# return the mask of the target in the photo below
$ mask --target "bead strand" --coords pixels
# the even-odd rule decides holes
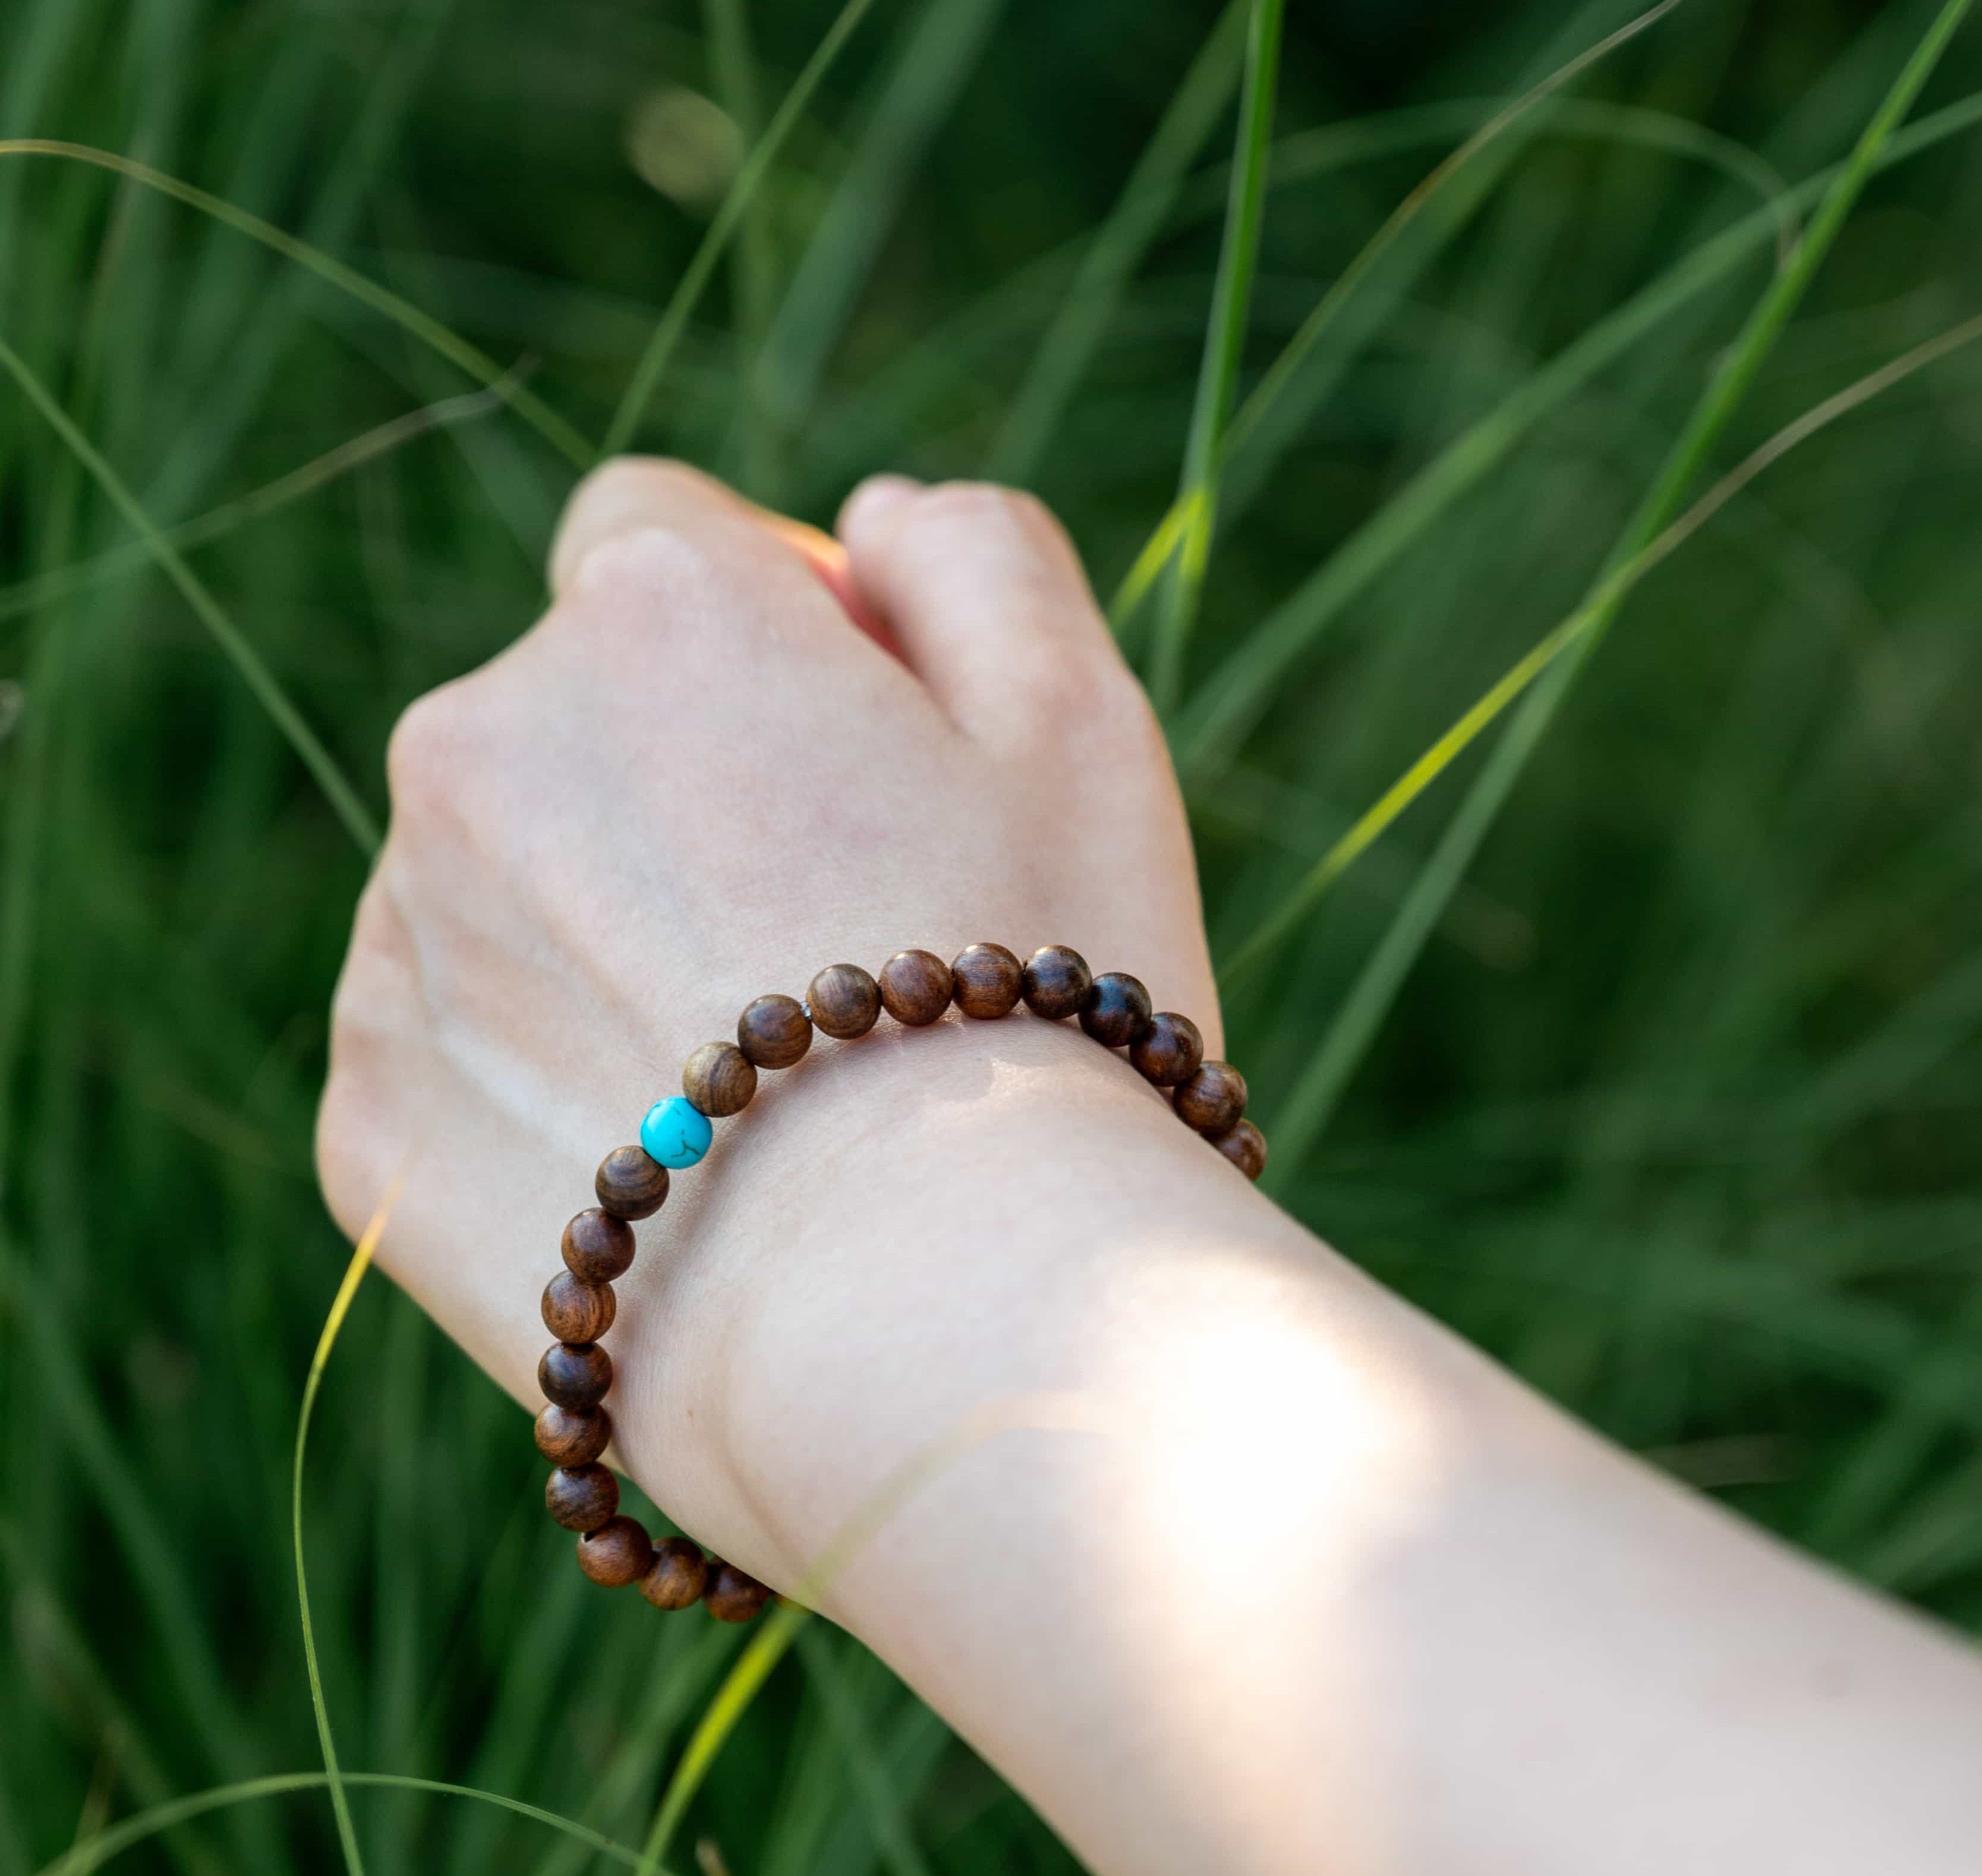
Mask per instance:
[[[1126,1050],[1131,1065],[1169,1098],[1178,1117],[1252,1180],[1259,1178],[1267,1158],[1264,1136],[1244,1115],[1248,1092],[1243,1075],[1227,1062],[1205,1060],[1202,1033],[1187,1016],[1154,1010],[1146,986],[1125,972],[1094,975],[1079,953],[1063,946],[1046,946],[1024,962],[1002,945],[970,945],[948,964],[927,950],[898,951],[875,976],[850,963],[831,965],[813,978],[803,1001],[778,993],[756,998],[738,1018],[735,1042],[706,1042],[691,1053],[682,1073],[682,1093],[656,1103],[641,1121],[639,1145],[616,1148],[599,1165],[593,1184],[598,1205],[574,1216],[562,1236],[564,1265],[543,1291],[542,1318],[556,1340],[539,1362],[539,1380],[547,1402],[535,1425],[537,1449],[554,1468],[545,1488],[546,1504],[555,1521],[577,1534],[578,1563],[589,1579],[608,1588],[634,1584],[656,1609],[679,1610],[700,1601],[721,1621],[749,1621],[772,1597],[767,1586],[681,1536],[655,1542],[638,1520],[619,1512],[619,1479],[600,1460],[612,1436],[605,1400],[612,1383],[612,1361],[600,1343],[617,1314],[613,1281],[630,1268],[637,1248],[632,1224],[656,1214],[668,1197],[671,1172],[697,1165],[713,1141],[712,1120],[739,1114],[756,1095],[760,1072],[792,1068],[809,1052],[814,1031],[846,1041],[872,1031],[883,1011],[906,1028],[933,1025],[953,1005],[969,1020],[996,1021],[1023,1004],[1035,1017],[1054,1022],[1077,1018],[1082,1030],[1107,1048]]]

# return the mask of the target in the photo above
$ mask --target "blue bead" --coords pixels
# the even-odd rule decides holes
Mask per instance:
[[[693,1166],[704,1157],[712,1140],[712,1129],[709,1120],[684,1096],[672,1096],[655,1104],[640,1125],[641,1145],[649,1156],[667,1168],[680,1169]]]

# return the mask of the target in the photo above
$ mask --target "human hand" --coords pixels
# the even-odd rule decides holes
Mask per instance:
[[[1863,1867],[1868,1842],[1894,1867],[1954,1870],[1971,1861],[1982,1678],[1960,1652],[1620,1458],[1330,1255],[1183,1127],[1129,1067],[1062,1023],[951,1019],[812,1051],[756,1098],[648,1225],[610,1335],[616,1456],[689,1533],[777,1588],[793,1588],[883,1481],[981,1408],[1053,1395],[1098,1412],[953,1453],[832,1581],[823,1601],[1023,1790],[1097,1871],[1579,1871],[1641,1869]],[[339,991],[319,1155],[332,1209],[355,1234],[403,1168],[381,1260],[494,1376],[534,1408],[539,1293],[596,1163],[752,996],[906,946],[1070,942],[1220,1035],[1183,821],[1160,740],[1055,527],[1035,504],[986,489],[869,484],[842,518],[846,557],[677,466],[617,463],[580,489],[556,544],[550,614],[506,654],[409,711],[390,751],[395,815]]]
[[[361,905],[336,1006],[319,1158],[332,1211],[354,1236],[405,1165],[379,1261],[500,1383],[535,1409],[539,1298],[566,1216],[588,1202],[591,1168],[677,1080],[695,1045],[729,1036],[745,1003],[843,959],[874,968],[898,948],[1069,942],[1196,1019],[1215,1055],[1220,1032],[1186,823],[1159,729],[1103,625],[1064,534],[1031,498],[986,487],[871,481],[847,505],[839,550],[677,464],[623,460],[596,472],[575,495],[553,550],[550,612],[501,656],[415,704],[392,738],[391,835]],[[885,1192],[849,1193],[848,1229],[885,1238],[890,1205],[923,1208],[914,1259],[871,1256],[819,1295],[780,1261],[781,1215],[755,1183],[798,1170],[764,1139],[779,1103],[804,1105],[814,1137],[839,1142],[893,1115],[899,1147],[936,1075],[979,1073],[985,1040],[916,1036],[914,1057],[854,1072],[824,1046],[725,1131],[720,1202],[704,1215],[713,1161],[649,1225],[612,1335],[616,1457],[699,1537],[789,1582],[802,1540],[748,1507],[746,1481],[789,1385],[861,1323],[877,1361],[1003,1318],[983,1292],[953,1285],[948,1322],[918,1288],[943,1253],[926,1220],[930,1182],[968,1178],[967,1145],[923,1173],[893,1153]],[[1062,1038],[1006,1035],[1003,1060],[1064,1081]],[[806,1168],[815,1212],[833,1190],[833,1168]],[[1160,1106],[1118,1063],[1112,1096]],[[1193,1149],[1173,1121],[1163,1148]]]

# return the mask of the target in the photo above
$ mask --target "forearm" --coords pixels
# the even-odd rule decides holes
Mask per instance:
[[[1578,1871],[1610,1870],[1963,1868],[1981,1819],[1982,1676],[1966,1653],[1616,1454],[1327,1251],[1186,1135],[1136,1078],[1076,1035],[1023,1020],[989,1028],[963,1023],[825,1054],[733,1127],[696,1200],[661,1223],[650,1280],[628,1295],[626,1461],[682,1517],[778,1582],[794,1583],[906,1462],[940,1448],[946,1461],[854,1556],[823,1599],[1020,1785],[1099,1870]]]
[[[1966,1868],[1982,1828],[1982,1675],[1960,1650],[1616,1455],[1326,1251],[1185,1130],[1128,1066],[1070,1029],[1022,1016],[821,1045],[763,1088],[648,1225],[609,1335],[619,1459],[696,1539],[791,1590],[920,1456],[943,1459],[819,1594],[1022,1788],[1101,1871],[1574,1872]],[[341,979],[319,1144],[327,1194],[354,1235],[385,1191],[397,1195],[381,1258],[480,1362],[535,1409],[539,1294],[589,1169],[750,997],[839,958],[879,961],[900,945],[1074,943],[1217,1029],[1186,828],[1158,731],[1053,523],[1035,504],[987,489],[869,484],[843,518],[842,580],[876,638],[736,498],[679,468],[626,462],[589,480],[559,533],[552,613],[491,665],[421,703],[392,739],[393,825]]]

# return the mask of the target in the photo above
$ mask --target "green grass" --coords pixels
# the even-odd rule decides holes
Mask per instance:
[[[0,153],[1,629],[0,911],[0,1386],[13,1438],[0,1460],[0,1876],[122,1848],[118,1868],[344,1868],[295,1611],[299,1564],[356,1854],[375,1872],[631,1867],[665,1814],[667,1866],[917,1876],[1073,1867],[1029,1811],[873,1661],[821,1623],[796,1630],[752,1698],[712,1707],[749,1639],[592,1596],[530,1508],[536,1470],[516,1414],[384,1283],[360,1288],[322,1377],[293,1556],[290,1474],[301,1390],[345,1256],[312,1191],[306,1151],[328,1002],[396,711],[529,623],[558,501],[614,420],[819,520],[864,470],[1022,475],[1066,515],[1103,593],[1115,591],[1178,494],[1213,478],[1200,568],[1144,610],[1126,641],[1163,663],[1230,1009],[1284,1201],[1359,1261],[1617,1438],[1824,1555],[1971,1630],[1982,1628],[1982,1195],[1972,1150],[1982,1098],[1974,482],[1982,451],[1982,346],[1947,352],[1860,402],[1827,402],[1982,312],[1982,29],[1964,25],[1847,203],[1842,168],[1942,8],[1682,5],[1504,123],[1504,111],[1642,9],[1290,9],[1271,98],[1242,95],[1253,8],[882,0],[816,65],[840,5],[265,10],[226,0],[19,0],[0,25],[0,138],[89,145],[181,182],[175,195],[72,159]],[[621,154],[631,108],[667,85],[708,93],[778,146],[711,222],[649,190]],[[1533,646],[1595,602],[1606,618],[1426,786],[1346,870],[1327,857],[1373,803]],[[1633,556],[1716,481],[1780,436],[1797,441],[1653,565]]]

